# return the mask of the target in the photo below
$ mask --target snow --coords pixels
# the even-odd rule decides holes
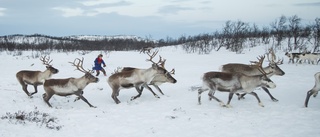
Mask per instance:
[[[132,39],[140,41],[144,40],[143,39],[143,38],[133,35],[115,35],[111,36],[99,35],[73,35],[75,36],[70,36],[65,38],[69,38],[81,40],[92,40],[90,41],[98,40],[113,39]]]
[[[16,73],[21,70],[41,70],[45,69],[38,58],[31,58],[32,51],[24,51],[21,56],[8,55],[7,52],[0,52],[1,79],[0,88],[0,117],[20,111],[30,112],[37,111],[48,114],[53,117],[57,118],[56,124],[63,127],[59,130],[50,129],[33,122],[28,122],[21,124],[5,119],[0,119],[0,136],[42,137],[47,136],[53,137],[70,136],[85,137],[90,136],[145,137],[193,137],[197,136],[206,137],[220,136],[229,137],[245,136],[250,137],[268,137],[272,136],[293,137],[312,137],[320,135],[319,125],[320,107],[320,99],[311,97],[308,109],[303,106],[307,91],[313,87],[315,82],[314,74],[319,71],[319,65],[299,64],[288,64],[288,59],[284,56],[284,52],[278,51],[277,56],[285,59],[284,64],[280,66],[285,72],[285,76],[274,76],[270,78],[278,85],[269,91],[280,101],[274,103],[265,92],[259,88],[255,90],[266,107],[260,107],[253,96],[247,95],[245,99],[239,101],[235,96],[231,102],[232,108],[226,108],[220,107],[218,102],[208,100],[207,92],[202,93],[202,104],[198,105],[197,97],[199,93],[194,88],[200,86],[202,74],[209,71],[218,71],[221,65],[227,63],[248,63],[266,52],[266,47],[261,47],[245,50],[240,54],[221,50],[207,55],[188,54],[178,47],[159,48],[159,55],[166,59],[166,70],[176,69],[174,77],[178,80],[176,84],[166,83],[160,86],[165,95],[162,95],[152,87],[161,99],[155,98],[149,91],[145,90],[140,98],[130,102],[130,97],[137,94],[134,88],[130,89],[122,89],[119,96],[120,104],[115,104],[111,96],[111,90],[106,81],[108,77],[102,75],[98,76],[101,81],[88,85],[84,90],[84,97],[97,108],[91,108],[81,100],[74,102],[75,96],[64,97],[54,96],[49,101],[54,108],[49,108],[42,98],[43,86],[38,87],[39,92],[30,98],[25,94],[15,77]],[[101,51],[96,51],[83,55],[76,52],[72,53],[60,53],[54,52],[50,54],[54,68],[59,69],[59,73],[51,77],[55,78],[82,77],[83,73],[77,70],[70,64],[74,59],[84,57],[84,68],[92,69],[93,61]],[[131,66],[129,67],[150,68],[152,63],[144,61],[148,58],[146,54],[141,54],[137,51],[112,51],[103,57],[107,65],[106,70],[109,77],[117,67]],[[223,92],[216,92],[216,96],[226,103],[228,94]],[[28,86],[29,91],[34,92],[33,86]],[[268,62],[264,62],[265,67]]]

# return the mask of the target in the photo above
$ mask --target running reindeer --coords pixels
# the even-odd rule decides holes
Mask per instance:
[[[128,68],[128,67],[121,71],[117,73],[112,74],[108,79],[108,83],[112,90],[112,94],[111,96],[117,105],[121,101],[116,97],[119,96],[120,89],[127,88],[131,88],[135,87],[138,93],[138,95],[132,97],[131,100],[133,100],[141,96],[143,88],[146,88],[151,91],[156,98],[159,98],[148,85],[152,84],[156,85],[159,83],[169,82],[170,83],[175,83],[177,82],[170,74],[166,69],[161,66],[161,62],[160,60],[157,64],[153,61],[152,60],[156,54],[154,52],[148,61],[152,62],[152,67],[148,68],[149,69]],[[158,79],[157,82],[154,82],[155,79]]]
[[[221,71],[224,72],[228,72],[233,73],[235,72],[242,73],[249,76],[260,75],[261,73],[259,69],[259,68],[256,67],[256,65],[251,65],[235,63],[230,63],[221,66]],[[276,60],[276,56],[273,49],[269,49],[269,53],[267,53],[267,57],[269,62],[268,66],[263,68],[263,71],[266,72],[267,76],[269,78],[274,75],[281,76],[285,75],[285,73],[278,65],[284,64],[283,63],[283,58],[282,60],[278,59],[277,63]],[[279,100],[274,97],[271,94],[267,88],[262,86],[261,88],[270,96],[271,100],[276,102]],[[239,94],[238,97],[238,99],[243,99],[246,94]]]
[[[50,79],[45,81],[44,83],[44,87],[45,93],[43,94],[43,98],[46,103],[47,103],[49,107],[52,107],[50,103],[49,102],[50,98],[54,95],[64,96],[75,95],[79,98],[85,102],[91,107],[96,107],[92,105],[91,105],[83,95],[83,90],[88,84],[92,83],[96,83],[100,80],[92,75],[92,71],[86,71],[83,67],[83,60],[85,59],[79,60],[81,59],[77,58],[72,62],[68,62],[70,63],[77,68],[75,69],[78,70],[84,73],[85,73],[85,75],[79,78],[75,78],[57,79]]]
[[[140,53],[151,53],[151,50],[155,48],[154,46],[146,46],[144,47],[143,47],[140,49]]]
[[[315,73],[314,78],[315,76],[315,84],[313,88],[307,92],[307,95],[305,101],[305,107],[308,107],[308,103],[311,95],[313,95],[313,97],[316,97],[318,93],[320,90],[320,72],[316,72],[318,73]]]
[[[167,80],[169,79],[167,78],[171,79],[173,79],[172,78],[171,74],[175,75],[175,69],[172,69],[172,70],[164,75],[156,75],[151,81],[148,85],[150,85],[154,86],[163,96],[164,94],[160,88],[159,86],[164,83],[171,82]],[[156,51],[151,54],[149,53],[146,54],[151,58],[146,60],[149,61],[150,61],[155,64],[159,64],[157,65],[165,69],[165,65],[166,59],[162,59],[162,58],[160,55],[159,58],[160,58],[158,62],[159,63],[154,63],[156,62],[152,61],[152,58],[154,58],[158,52],[159,51]],[[122,71],[133,71],[138,68],[129,67],[125,67],[120,70]],[[155,96],[159,98],[161,98],[160,97],[151,90],[151,91],[153,94]],[[141,87],[141,91],[143,91],[143,88],[145,87]]]
[[[23,91],[30,97],[38,92],[37,87],[38,85],[42,85],[45,80],[48,79],[54,74],[58,73],[58,69],[55,68],[50,65],[50,63],[54,60],[50,60],[50,57],[43,56],[39,58],[42,61],[43,65],[46,65],[46,70],[42,72],[40,71],[23,70],[16,73],[16,77],[22,87]],[[27,89],[28,84],[29,85],[33,85],[35,90],[33,93],[29,93]]]
[[[303,53],[292,53],[286,52],[285,55],[286,56],[290,59],[289,60],[288,65],[291,61],[292,64],[296,63],[293,61],[297,60],[298,62],[299,56]]]
[[[250,76],[241,73],[219,72],[210,72],[204,73],[202,80],[203,80],[203,85],[198,91],[198,101],[200,105],[201,103],[201,93],[205,91],[209,90],[208,97],[209,95],[210,99],[214,99],[219,102],[221,106],[226,107],[231,107],[230,102],[232,98],[234,93],[245,92],[243,93],[248,93],[256,97],[260,106],[264,108],[264,106],[258,96],[255,92],[252,91],[258,87],[276,88],[276,84],[267,77],[267,73],[263,70],[262,66],[265,56],[261,56],[257,59],[260,61],[256,62],[253,62],[260,72],[260,75]],[[229,96],[228,101],[226,106],[221,100],[220,100],[214,96],[214,94],[216,90],[223,92],[229,92]]]
[[[308,61],[310,65],[311,64],[316,65],[318,64],[320,60],[319,61],[320,57],[320,54],[318,53],[302,53],[304,54],[300,54],[298,55],[297,64],[300,63],[301,65],[302,61],[306,61],[304,62]]]

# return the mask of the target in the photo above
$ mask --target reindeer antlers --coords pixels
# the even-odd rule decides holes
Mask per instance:
[[[154,64],[156,64],[162,67],[163,69],[165,64],[166,59],[162,60],[162,58],[163,57],[159,56],[160,58],[158,62],[157,63],[152,60],[157,54],[158,52],[158,50],[156,51],[151,54],[148,52],[147,51],[147,55],[151,58],[146,60],[147,61],[149,61],[153,63]]]
[[[147,55],[151,58],[146,60],[147,61],[149,61],[153,63],[154,64],[158,64],[156,63],[152,60],[157,54],[158,52],[158,50],[156,51],[151,54],[149,53],[151,52],[147,52]],[[161,58],[160,57],[160,59],[161,59]]]
[[[84,58],[83,57],[81,61],[79,58],[77,58],[73,61],[75,62],[69,62],[69,63],[73,64],[71,65],[76,67],[76,70],[78,70],[84,73],[90,72],[88,73],[92,72],[90,70],[86,71],[83,67],[83,62]]]
[[[49,64],[53,61],[51,58],[51,61],[49,56],[47,59],[47,56],[41,56],[40,59],[40,61],[42,61],[44,65],[49,66],[51,65]]]
[[[269,52],[268,54],[267,52],[268,61],[275,64],[279,65],[283,64],[283,58],[281,61],[279,58],[277,62],[275,62],[276,58],[276,56],[272,47],[271,49],[270,47]],[[271,54],[271,61],[269,55],[269,54]]]
[[[159,54],[159,61],[157,63],[152,60],[157,54],[159,52],[157,49],[154,53],[153,51],[151,55],[150,52],[146,52],[149,57],[151,58],[145,60],[148,61],[152,62],[152,63],[157,65],[163,68],[165,68],[165,65],[166,59],[163,59]],[[175,74],[175,69],[173,69],[169,72],[172,74]]]
[[[267,74],[262,67],[262,66],[265,56],[260,56],[256,58],[259,60],[257,61],[250,61],[254,66],[258,68],[258,69],[262,74],[266,76]]]
[[[169,73],[173,74],[174,76],[175,72],[175,69],[173,68]]]
[[[115,72],[111,74],[121,73],[119,72],[121,72],[123,68],[122,67],[118,67],[113,71]]]

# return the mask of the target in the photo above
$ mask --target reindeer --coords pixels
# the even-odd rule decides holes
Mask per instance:
[[[153,46],[144,46],[146,47],[142,47],[140,50],[140,53],[150,53],[152,49],[156,48]]]
[[[40,56],[40,61],[42,61],[45,66],[46,64],[46,70],[42,72],[40,71],[23,70],[16,73],[16,77],[22,87],[23,91],[30,97],[38,92],[37,87],[38,85],[42,85],[44,81],[45,80],[49,78],[54,74],[58,73],[58,69],[55,68],[50,65],[50,63],[54,60],[50,60],[50,57],[42,56],[41,58]],[[27,89],[28,84],[29,85],[33,85],[35,90],[33,93],[29,93]]]
[[[233,73],[235,72],[242,73],[249,76],[260,75],[261,73],[259,69],[254,65],[241,64],[235,63],[230,63],[221,66],[221,71],[224,72],[228,72]],[[263,68],[263,71],[266,72],[267,76],[269,78],[274,75],[282,76],[286,74],[285,73],[278,65],[284,64],[283,63],[283,58],[281,61],[280,59],[276,62],[275,63],[276,55],[275,56],[274,51],[271,49],[269,49],[269,53],[267,53],[268,60],[269,62],[268,66]],[[270,96],[271,100],[276,102],[279,100],[275,98],[274,98],[267,88],[262,86],[261,88]],[[238,95],[238,99],[242,99],[247,94],[240,94],[242,95],[236,94]],[[270,58],[269,54],[271,54],[271,60]]]
[[[294,64],[294,60],[297,59],[297,62],[299,57],[302,53],[290,53],[286,52],[285,55],[286,56],[290,59],[289,60],[288,65],[291,61],[293,65]]]
[[[315,73],[314,78],[315,76],[315,84],[313,88],[307,92],[307,95],[305,101],[305,107],[308,107],[308,104],[310,96],[313,95],[315,98],[320,90],[320,72],[316,72],[318,73]]]
[[[171,79],[175,79],[170,75],[173,74],[174,76],[175,72],[175,69],[172,69],[172,70],[164,75],[156,75],[151,81],[148,85],[150,85],[154,86],[163,96],[164,94],[160,88],[159,86],[164,83],[169,82],[168,79],[169,77],[169,81]],[[165,66],[166,59],[163,59],[163,61],[161,55],[160,57],[159,55],[160,59],[158,63],[155,64],[157,64],[163,68],[165,69],[164,64]],[[125,67],[121,69],[122,73],[124,71],[133,71],[139,68],[127,67]],[[154,52],[151,56],[148,52],[147,54],[148,54],[150,58],[152,58],[156,55],[158,51]],[[154,96],[159,96],[157,95],[151,90],[151,92],[152,92]],[[150,61],[154,63],[156,63],[151,60],[152,59],[146,60],[149,61]],[[141,87],[141,91],[143,91],[143,88],[145,87]]]
[[[45,93],[43,94],[43,98],[46,103],[47,103],[49,107],[52,107],[50,103],[49,102],[50,98],[54,95],[64,96],[75,95],[77,96],[85,102],[91,107],[96,107],[92,105],[91,105],[83,95],[83,90],[88,84],[92,83],[96,83],[100,80],[92,75],[92,71],[86,71],[83,67],[83,60],[85,59],[79,60],[81,59],[77,58],[72,62],[68,62],[70,63],[77,68],[75,69],[78,70],[84,73],[85,73],[85,75],[79,78],[75,78],[57,79],[50,79],[45,81],[44,83],[44,87]]]
[[[166,78],[162,80],[168,82],[172,83],[176,83],[177,81],[172,77],[168,71],[159,65],[159,64],[152,61],[153,58],[157,52],[155,53],[153,53],[153,54],[148,61],[150,61],[153,63],[151,67],[147,69],[129,68],[127,68],[127,71],[121,71],[117,73],[112,74],[108,79],[108,83],[112,90],[112,94],[111,96],[117,105],[121,102],[120,101],[117,97],[119,95],[120,89],[126,88],[130,88],[135,87],[138,93],[138,95],[132,97],[131,100],[133,100],[141,96],[143,88],[143,87],[146,88],[152,92],[155,97],[159,98],[152,90],[148,85],[152,83],[152,80],[156,77],[161,77]]]
[[[263,87],[274,88],[276,87],[276,84],[271,81],[266,75],[267,75],[265,71],[263,70],[262,65],[265,56],[261,56],[258,58],[259,62],[254,62],[256,66],[260,70],[261,74],[260,75],[250,76],[241,73],[219,72],[210,72],[204,73],[203,77],[202,78],[203,82],[203,86],[198,90],[198,101],[200,105],[201,103],[201,93],[205,91],[209,90],[208,97],[209,95],[210,99],[214,99],[219,102],[221,106],[226,107],[231,107],[230,102],[232,98],[234,93],[242,92],[251,94],[257,98],[258,102],[261,107],[265,107],[264,106],[258,96],[255,92],[253,92],[255,88],[263,86]],[[229,96],[228,101],[226,106],[221,100],[220,100],[214,96],[214,94],[216,90],[223,92],[229,92]]]
[[[301,64],[303,60],[306,61],[308,61],[310,65],[311,62],[313,65],[319,64],[317,63],[320,61],[318,61],[320,58],[320,54],[318,53],[306,53],[298,55],[298,58],[297,63],[300,63]]]

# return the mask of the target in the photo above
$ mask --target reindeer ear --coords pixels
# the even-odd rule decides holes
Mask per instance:
[[[158,65],[154,63],[153,65],[152,63],[152,68],[154,69],[158,69]]]

